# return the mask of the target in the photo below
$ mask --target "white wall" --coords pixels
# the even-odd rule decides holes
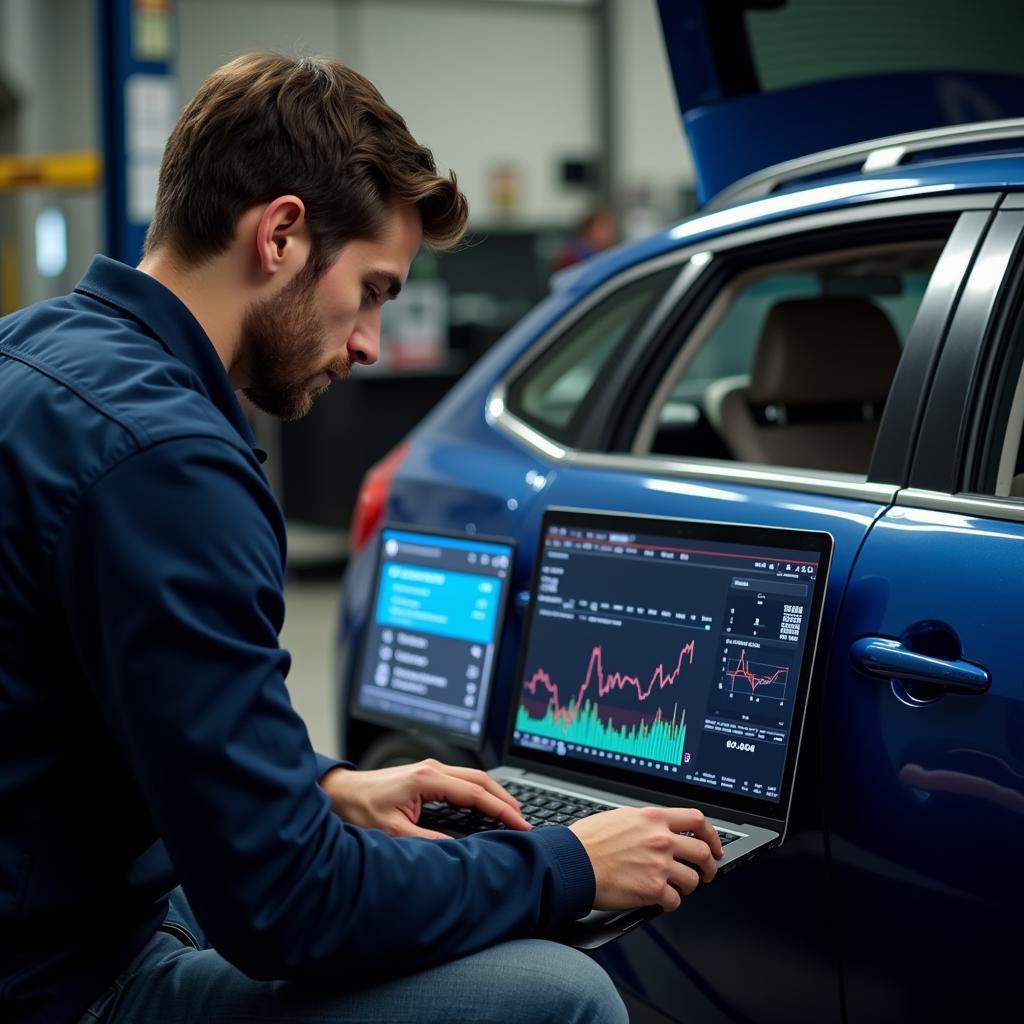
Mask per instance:
[[[246,51],[268,49],[290,54],[326,54],[354,64],[356,56],[351,39],[352,6],[343,0],[189,0],[178,0],[179,41],[178,70],[182,102],[187,101],[211,72],[232,58]]]
[[[414,134],[431,147],[440,167],[456,169],[478,222],[495,219],[489,179],[496,166],[508,164],[517,170],[521,185],[519,220],[564,222],[578,216],[587,200],[558,182],[561,160],[597,155],[599,120],[594,87],[597,35],[594,13],[585,7],[468,3],[464,0],[424,3],[420,0],[378,0],[360,3],[359,65],[404,116]]]
[[[595,18],[590,4],[488,2],[484,0],[269,0],[180,0],[180,75],[183,98],[191,95],[206,75],[231,56],[250,48],[271,48],[290,53],[319,53],[346,61],[365,73],[404,117],[417,139],[431,148],[441,169],[454,168],[470,201],[473,221],[486,223],[496,218],[490,183],[493,171],[502,164],[516,168],[521,184],[516,216],[522,222],[565,222],[577,216],[587,201],[557,181],[561,159],[595,156],[599,124],[593,85],[597,43]]]
[[[680,189],[693,186],[694,174],[668,65],[655,0],[611,0],[614,59],[613,105],[617,136],[613,160],[616,182],[624,194],[641,186],[649,186],[657,210],[667,217],[676,210]]]

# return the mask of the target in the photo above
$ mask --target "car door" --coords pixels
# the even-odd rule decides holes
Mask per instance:
[[[819,665],[825,665],[854,561],[872,526],[891,507],[903,467],[908,465],[924,388],[960,284],[991,218],[992,197],[975,197],[954,212],[947,204],[891,204],[889,217],[863,210],[724,238],[700,251],[680,254],[681,274],[652,320],[630,345],[617,348],[574,416],[576,445],[562,448],[556,461],[542,444],[535,451],[547,464],[538,475],[538,499],[523,511],[520,539],[528,557],[543,506],[559,505],[828,530],[837,542],[825,607]],[[752,288],[765,287],[785,299],[794,288],[803,297],[800,269],[808,261],[833,259],[836,249],[863,254],[875,244],[916,244],[928,234],[922,218],[948,216],[939,255],[915,311],[893,387],[898,400],[887,406],[879,432],[885,446],[862,475],[725,461],[709,447],[700,402],[691,395],[687,367],[716,363],[719,377],[710,386],[738,377],[729,361],[688,358],[687,348],[705,346],[710,335],[730,337],[740,328],[714,305],[734,282],[748,282],[736,294],[750,297]],[[690,1021],[792,1021],[798,1008],[802,1019],[841,1020],[837,933],[827,866],[821,780],[822,702],[833,685],[829,674],[819,670],[786,844],[690,899],[681,913],[660,918],[597,954],[624,993],[645,1011]],[[531,412],[512,382],[498,425],[511,430],[523,427],[515,414]],[[677,438],[682,422],[683,452],[671,455],[657,439]],[[748,353],[753,347],[744,336],[736,343]],[[775,275],[765,272],[766,261],[782,269]],[[711,335],[705,327],[708,316],[717,318]],[[553,394],[559,394],[559,380],[547,381]],[[544,410],[535,394],[533,412]]]
[[[1015,1003],[1019,989],[1021,922],[1024,900],[1019,861],[1024,838],[1024,674],[1019,653],[1024,602],[1024,503],[1021,499],[1020,445],[1024,406],[1020,270],[1024,204],[1012,197],[996,218],[977,257],[946,339],[929,396],[907,487],[871,530],[855,563],[838,618],[823,717],[824,795],[844,971],[847,1022],[981,1020]]]

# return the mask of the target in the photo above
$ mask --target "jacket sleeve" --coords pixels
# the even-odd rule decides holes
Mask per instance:
[[[529,833],[492,833],[457,842],[394,838],[340,822],[317,783],[322,772],[303,723],[291,707],[284,680],[291,659],[277,642],[283,619],[283,524],[277,504],[254,462],[223,440],[202,438],[166,441],[130,456],[97,480],[72,509],[52,567],[56,590],[86,674],[114,738],[137,780],[202,927],[216,949],[250,976],[268,978],[404,973],[513,937],[531,935],[589,910],[594,897],[594,878],[586,852],[569,829],[553,827]]]
[[[317,777],[318,781],[322,781],[323,777],[331,770],[336,767],[343,767],[356,770],[357,766],[351,762],[335,759],[319,753],[315,754],[317,766]]]

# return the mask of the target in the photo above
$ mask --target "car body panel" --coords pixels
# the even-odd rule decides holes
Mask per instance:
[[[831,852],[839,912],[849,1021],[977,1019],[1015,1000],[1024,887],[1018,864],[1024,829],[1024,689],[1017,640],[1024,597],[1019,569],[1024,551],[1024,525],[911,507],[894,507],[872,530],[852,575],[834,645],[824,717],[825,781]],[[863,635],[897,638],[924,622],[942,622],[959,642],[964,660],[983,666],[991,675],[991,689],[980,695],[945,694],[923,704],[908,699],[905,684],[863,675],[850,662],[850,644]]]

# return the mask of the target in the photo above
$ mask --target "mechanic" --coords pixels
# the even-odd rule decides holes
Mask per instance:
[[[618,809],[573,824],[531,831],[513,798],[482,772],[431,762],[367,773],[316,755],[284,687],[290,659],[277,640],[284,619],[285,526],[235,390],[279,418],[301,417],[330,381],[378,358],[381,305],[398,293],[420,244],[450,248],[466,229],[466,199],[366,78],[332,60],[249,53],[214,72],[184,110],[166,146],[154,215],[138,270],[97,256],[73,293],[0,319],[0,918],[0,1017],[9,1022],[396,1021],[621,1021],[625,1011],[607,976],[581,952],[538,938],[555,924],[598,908],[659,904],[669,911],[716,869],[717,835],[693,809]],[[443,799],[501,819],[509,828],[456,842],[417,828],[420,805]]]

